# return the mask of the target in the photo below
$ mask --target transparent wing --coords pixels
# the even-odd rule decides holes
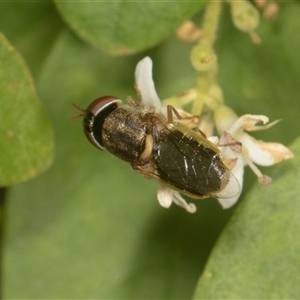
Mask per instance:
[[[232,172],[228,170],[228,181],[225,187],[220,192],[213,196],[218,199],[219,202],[224,209],[228,208],[235,204],[239,197],[241,193],[241,189],[240,185],[238,181]]]

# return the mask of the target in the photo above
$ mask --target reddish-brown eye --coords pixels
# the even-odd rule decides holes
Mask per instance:
[[[105,150],[105,146],[103,145],[102,136],[102,128],[106,118],[120,105],[122,104],[122,101],[118,98],[114,96],[105,96],[98,98],[91,103],[85,111],[83,120],[84,132],[88,140],[96,147],[101,150]]]

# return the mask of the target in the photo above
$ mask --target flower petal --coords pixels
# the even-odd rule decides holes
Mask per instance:
[[[229,146],[221,146],[220,149],[222,153],[223,158],[227,166],[231,171],[231,175],[229,179],[229,183],[227,185],[224,190],[223,190],[218,194],[216,194],[216,197],[222,207],[225,209],[229,208],[235,204],[239,198],[242,190],[243,184],[244,167],[245,165],[243,154],[232,150]],[[224,135],[222,135],[220,141],[221,144],[226,143],[224,139]],[[228,195],[233,195],[232,197],[228,197]]]
[[[146,107],[154,107],[158,109],[159,112],[161,109],[161,103],[159,98],[156,92],[154,82],[152,78],[152,61],[150,57],[146,57],[140,61],[139,62],[136,67],[135,74],[135,80],[136,88],[138,91],[139,97],[140,95],[142,105]]]
[[[183,197],[176,191],[170,188],[166,185],[162,184],[158,189],[157,194],[157,198],[161,206],[166,207],[164,208],[169,208],[173,202],[177,205],[185,209],[187,212],[192,213],[196,212],[196,207],[195,205],[191,203],[187,203]]]
[[[161,206],[165,208],[169,208],[171,205],[173,201],[173,190],[167,186],[162,184],[163,185],[160,185],[157,191],[157,199]]]
[[[183,208],[188,212],[191,213],[195,213],[197,209],[196,210],[196,206],[192,203],[187,203],[183,197],[181,196],[179,192],[175,191],[173,191],[173,202],[179,206]]]
[[[286,147],[283,145],[279,143],[266,143],[262,141],[258,141],[258,142],[260,146],[264,151],[268,151],[273,156],[274,162],[274,163],[278,163],[286,159],[290,159],[294,157],[293,153]]]
[[[266,116],[262,115],[257,115],[245,114],[238,118],[235,122],[231,127],[229,131],[230,133],[234,135],[238,130],[242,130],[251,131],[256,130],[257,126],[254,126],[259,122],[263,122],[263,124],[266,124],[269,120],[270,119]]]
[[[255,163],[262,166],[270,166],[276,163],[278,163],[285,159],[289,159],[293,157],[293,155],[291,151],[280,143],[268,143],[261,141],[257,140],[245,133],[241,136],[240,140],[245,148],[247,148],[250,159]]]
[[[235,196],[230,198],[217,198],[218,202],[219,202],[223,209],[227,209],[231,207],[238,201],[240,194],[239,194]]]
[[[241,154],[238,154],[234,152],[228,148],[231,152],[235,153],[236,161],[235,165],[231,171],[231,176],[230,181],[225,189],[220,192],[220,193],[216,195],[217,199],[221,206],[225,209],[229,208],[235,204],[239,198],[242,190],[243,182],[244,166],[244,162]],[[234,181],[238,181],[239,189],[235,195],[231,197],[226,197],[226,194],[230,194],[235,191],[231,191],[230,189],[236,189],[236,182]],[[226,154],[225,152],[224,158],[226,158]]]

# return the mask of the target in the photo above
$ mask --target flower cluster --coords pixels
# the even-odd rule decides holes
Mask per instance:
[[[286,159],[292,158],[293,155],[288,148],[278,143],[268,143],[256,140],[247,133],[252,131],[265,130],[276,124],[278,121],[273,122],[268,124],[268,117],[261,115],[251,115],[249,114],[239,117],[228,107],[224,105],[220,105],[214,112],[214,123],[220,135],[220,138],[214,137],[208,137],[209,141],[213,141],[220,147],[224,160],[228,161],[231,171],[237,180],[242,190],[244,169],[247,164],[251,168],[258,178],[259,182],[264,185],[270,184],[271,180],[268,176],[262,174],[256,165],[266,166],[270,166]],[[135,73],[135,86],[139,97],[143,106],[155,108],[156,113],[161,114],[166,116],[166,110],[157,94],[152,76],[152,60],[148,57],[146,57],[138,63]],[[189,203],[181,196],[179,192],[172,189],[168,185],[161,184],[156,195],[161,206],[168,208],[173,202],[182,207],[191,213],[196,212],[196,205]],[[240,195],[241,191],[239,193],[230,198],[226,198],[215,196],[223,208],[228,208],[235,204]],[[237,144],[242,144],[242,148],[237,150],[236,147],[225,146],[230,145],[233,140]],[[180,113],[189,114],[179,109]],[[264,125],[256,125],[261,121]]]

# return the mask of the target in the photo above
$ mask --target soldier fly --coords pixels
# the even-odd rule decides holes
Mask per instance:
[[[167,121],[155,112],[154,108],[143,108],[131,98],[127,98],[129,105],[125,105],[117,96],[104,96],[93,101],[86,110],[74,105],[78,109],[83,112],[79,116],[83,116],[83,122],[84,132],[88,140],[97,148],[101,150],[107,150],[114,155],[131,164],[133,169],[148,178],[156,179],[181,193],[193,198],[200,199],[209,197],[222,198],[230,198],[236,196],[240,191],[239,183],[231,172],[226,164],[218,147],[207,139],[205,135],[197,128],[191,129],[180,123],[180,116],[174,107],[168,105],[167,114]],[[178,118],[178,122],[174,122],[173,113]]]

